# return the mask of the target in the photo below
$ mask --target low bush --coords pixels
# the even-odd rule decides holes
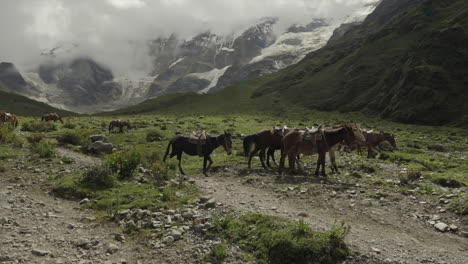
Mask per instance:
[[[23,143],[23,141],[20,137],[16,135],[15,131],[11,129],[7,126],[2,126],[4,127],[0,127],[0,144],[11,144],[16,147],[22,147]]]
[[[27,141],[31,144],[35,144],[41,142],[39,141],[43,140],[44,136],[42,134],[34,133],[35,134],[31,134],[27,136],[26,137]]]
[[[70,122],[72,121],[67,120],[64,124],[63,127],[68,129],[72,129],[76,128],[77,124]]]
[[[125,151],[117,152],[107,156],[106,160],[106,164],[108,165],[110,169],[118,174],[118,179],[127,179],[132,178],[137,168],[141,161],[141,154],[138,152],[133,150],[131,151]]]
[[[146,141],[149,142],[162,141],[164,139],[164,135],[158,130],[152,130],[148,132],[147,131],[146,137]]]
[[[444,187],[455,188],[459,188],[465,186],[465,184],[454,179],[449,177],[445,178],[446,177],[436,177],[431,179],[432,181],[433,182],[439,185]]]
[[[83,144],[85,141],[83,136],[79,133],[75,131],[66,131],[57,137],[57,141],[61,144],[68,144],[75,145],[75,146]]]
[[[97,165],[90,168],[83,173],[79,181],[81,185],[94,189],[105,189],[114,187],[116,181],[116,177],[114,172],[109,166],[103,165]]]
[[[32,144],[30,149],[33,154],[37,154],[40,158],[51,158],[55,156],[55,147],[51,143],[46,140],[42,140],[37,143]]]
[[[302,221],[296,222],[291,222],[281,218],[252,213],[248,213],[241,216],[237,219],[231,216],[216,218],[213,221],[213,228],[209,231],[220,235],[232,243],[237,245],[247,252],[251,252],[257,260],[257,263],[295,263],[299,264],[324,263],[338,263],[344,260],[349,255],[349,251],[344,241],[345,236],[349,233],[349,227],[345,225],[334,227],[328,232],[317,232],[312,230],[307,224]]]
[[[57,130],[57,128],[55,124],[48,122],[46,122],[35,120],[31,121],[25,122],[22,124],[22,130],[25,131],[38,133],[39,132],[51,132]]]

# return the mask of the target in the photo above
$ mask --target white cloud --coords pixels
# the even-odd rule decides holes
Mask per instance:
[[[189,37],[208,29],[220,34],[226,34],[238,31],[251,25],[263,17],[278,17],[283,25],[309,22],[312,18],[323,17],[330,19],[341,18],[351,13],[367,2],[377,0],[81,0],[77,1],[67,0],[4,0],[0,10],[0,61],[12,61],[21,68],[36,66],[41,60],[40,54],[44,49],[53,47],[59,43],[76,44],[75,53],[90,56],[111,67],[115,73],[129,75],[148,72],[152,61],[148,56],[147,42],[154,38],[175,33],[181,37]]]

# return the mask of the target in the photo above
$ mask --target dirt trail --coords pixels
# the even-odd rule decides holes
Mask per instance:
[[[368,206],[352,199],[350,195],[338,193],[334,195],[332,190],[327,190],[328,186],[320,183],[310,184],[304,184],[299,187],[280,185],[274,182],[272,175],[254,176],[248,180],[238,177],[226,176],[230,173],[218,174],[214,177],[197,177],[196,183],[218,200],[241,211],[250,211],[285,217],[293,219],[303,219],[313,227],[319,230],[329,230],[332,225],[343,221],[351,226],[351,232],[347,240],[353,251],[370,256],[374,259],[371,263],[379,262],[384,263],[434,263],[461,264],[468,263],[468,239],[453,234],[436,232],[432,227],[425,226],[421,221],[405,216],[412,212],[395,206]],[[327,197],[326,193],[331,193],[332,197]],[[398,201],[394,203],[406,203],[406,201]]]
[[[121,243],[114,238],[118,230],[107,224],[100,224],[89,211],[81,208],[80,203],[61,199],[46,194],[47,190],[40,189],[42,185],[38,184],[51,168],[46,165],[38,165],[29,170],[12,168],[10,172],[1,174],[0,181],[0,263],[149,263],[153,263],[160,257],[151,255],[146,247],[129,237]],[[57,149],[60,156],[75,159],[74,164],[70,165],[70,169],[78,169],[91,163],[99,162],[99,159],[85,156],[66,149]]]

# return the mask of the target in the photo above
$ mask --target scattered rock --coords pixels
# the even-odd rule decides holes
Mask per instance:
[[[175,241],[174,237],[170,236],[167,236],[163,238],[163,243],[167,243],[165,244],[171,243]]]
[[[119,251],[119,247],[117,245],[110,243],[106,251],[107,253],[112,254],[113,254]]]
[[[458,226],[457,226],[453,224],[451,224],[450,226],[449,224],[449,229],[452,231],[456,232],[458,230]]]
[[[117,234],[114,234],[114,239],[120,242],[123,242],[125,240],[125,236],[119,233],[115,233]]]
[[[438,231],[443,232],[447,231],[449,227],[447,224],[440,222],[434,225],[434,226]]]
[[[106,153],[108,154],[112,153],[113,149],[113,144],[109,143],[106,143],[102,141],[95,141],[97,142],[93,142],[91,148],[92,151],[98,154],[102,153]]]
[[[32,249],[32,254],[39,256],[45,256],[50,254],[50,252],[45,250],[36,249]]]
[[[88,203],[90,200],[87,198],[85,198],[78,203],[81,205]]]
[[[107,137],[105,135],[101,134],[97,135],[90,135],[89,137],[93,143],[94,142],[100,141],[105,142],[107,141]]]
[[[205,207],[208,208],[214,208],[216,206],[216,202],[214,198],[212,198],[206,202]]]
[[[371,247],[371,250],[376,253],[379,254],[381,253],[381,250],[377,248],[373,247]]]
[[[300,212],[298,215],[298,216],[303,217],[307,217],[310,215],[308,213],[304,212]]]

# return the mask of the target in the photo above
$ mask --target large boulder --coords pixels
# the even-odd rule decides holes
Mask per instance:
[[[92,151],[98,154],[105,153],[109,154],[112,153],[113,148],[113,144],[109,143],[106,143],[102,141],[95,141],[97,142],[93,142],[91,148]]]

